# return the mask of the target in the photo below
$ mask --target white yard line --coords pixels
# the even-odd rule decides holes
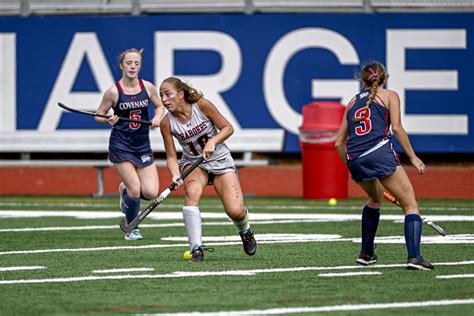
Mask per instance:
[[[11,218],[28,218],[51,217],[69,217],[83,219],[103,219],[122,218],[123,214],[119,212],[103,211],[84,211],[62,210],[55,211],[43,210],[38,210],[34,211],[28,210],[0,210],[0,217]],[[321,213],[250,213],[250,220],[255,222],[273,220],[315,220],[331,222],[348,221],[358,221],[362,218],[360,214]],[[470,222],[474,221],[474,215],[430,215],[429,219],[436,222]],[[147,219],[164,220],[182,220],[182,212],[171,212],[157,211],[148,215]],[[228,216],[223,212],[201,212],[202,219],[224,219],[228,220]],[[403,214],[397,215],[382,214],[380,218],[382,220],[393,221],[398,222],[403,221]]]
[[[16,266],[12,267],[0,267],[0,272],[8,271],[12,271],[29,270],[35,270],[46,269],[46,267],[42,266]]]
[[[457,274],[453,275],[437,275],[436,278],[439,279],[447,279],[464,278],[474,278],[474,274]]]
[[[168,241],[183,242],[179,244],[157,244],[141,245],[135,242],[134,245],[101,247],[79,248],[64,248],[42,249],[8,251],[0,252],[0,256],[26,254],[54,253],[69,252],[83,252],[106,251],[129,250],[154,249],[159,248],[177,248],[188,247],[187,238],[182,236],[178,237],[166,237],[161,239]],[[339,235],[319,234],[256,234],[255,236],[260,244],[278,244],[293,243],[316,242],[351,242],[358,243],[362,242],[360,238],[343,238]],[[474,235],[462,234],[463,235],[435,236],[423,236],[422,240],[422,244],[451,244],[455,243],[460,244],[470,244],[474,243]],[[239,245],[241,244],[240,238],[236,235],[232,236],[204,236],[203,241],[208,246],[216,246]],[[376,243],[383,243],[388,240],[388,243],[394,243],[405,244],[404,236],[388,236],[374,239]]]
[[[335,273],[324,273],[318,274],[318,276],[323,277],[337,277],[354,276],[373,275],[380,275],[383,273],[376,271],[372,272],[353,272]]]
[[[8,207],[12,206],[19,207],[56,207],[54,208],[63,207],[73,207],[89,209],[92,207],[95,208],[109,208],[112,212],[116,207],[117,203],[85,203],[63,202],[0,202],[0,207]],[[249,209],[276,210],[288,209],[289,210],[325,210],[329,209],[340,210],[361,210],[363,205],[357,206],[341,205],[337,206],[321,205],[258,205],[246,204]],[[445,211],[473,211],[473,208],[468,206],[448,207],[426,206],[422,206],[420,210]],[[199,208],[206,209],[212,208],[210,209],[222,210],[223,206],[212,204],[201,204]],[[167,203],[164,207],[168,209],[180,209],[183,204]],[[398,209],[398,207],[387,203],[383,205],[383,209]]]
[[[72,231],[95,230],[108,230],[117,229],[118,225],[98,225],[94,226],[74,226],[52,227],[38,227],[16,228],[8,228],[0,229],[0,233],[4,233],[21,232],[23,233],[28,232],[51,231]],[[311,219],[309,220],[282,220],[260,221],[253,221],[252,224],[255,225],[272,225],[276,224],[299,223],[310,223],[326,221],[326,220]],[[185,223],[181,222],[177,222],[175,223],[151,224],[140,224],[140,228],[155,228],[178,227],[183,227]],[[205,226],[224,226],[233,225],[233,223],[227,220],[228,221],[220,222],[213,221],[211,222],[203,222],[202,225]]]
[[[427,301],[405,302],[382,303],[374,304],[358,304],[336,305],[312,307],[301,307],[279,308],[260,310],[230,311],[208,312],[209,313],[201,312],[172,313],[152,314],[148,314],[146,315],[177,316],[233,316],[256,315],[272,315],[289,314],[312,313],[329,312],[377,310],[410,308],[442,306],[461,305],[469,305],[474,304],[474,299],[461,299],[457,300],[449,300]]]
[[[89,281],[108,280],[117,280],[132,279],[136,280],[141,279],[165,279],[172,278],[195,277],[226,276],[252,276],[261,273],[283,273],[309,271],[336,270],[359,269],[372,269],[395,268],[401,268],[406,267],[406,264],[378,264],[375,266],[371,266],[367,267],[358,265],[346,266],[320,267],[300,267],[286,268],[264,269],[239,270],[217,271],[198,271],[194,272],[186,271],[177,271],[166,274],[153,274],[131,275],[118,275],[96,276],[89,276],[60,278],[38,279],[0,280],[0,285],[19,284],[57,283],[63,283]],[[448,262],[432,263],[436,266],[459,264],[457,265],[470,265],[474,264],[474,261],[463,261],[459,262]]]
[[[106,273],[111,273],[130,272],[147,272],[154,271],[154,268],[125,268],[121,269],[117,269],[99,270],[95,270],[91,272],[94,273],[99,273],[97,274]]]

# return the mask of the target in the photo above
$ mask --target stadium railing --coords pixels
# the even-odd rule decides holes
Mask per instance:
[[[151,13],[218,12],[224,13],[229,12],[255,13],[262,12],[329,12],[333,11],[354,12],[404,11],[474,11],[474,0],[447,0],[441,1],[423,0],[289,0],[159,0],[0,0],[0,15],[19,15],[23,16],[38,15],[96,14],[118,14],[137,15]]]

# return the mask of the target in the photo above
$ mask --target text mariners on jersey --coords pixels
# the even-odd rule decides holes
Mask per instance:
[[[193,129],[188,130],[183,133],[179,133],[178,136],[180,140],[186,140],[196,135],[197,135],[203,131],[207,128],[207,126],[205,122],[204,122],[192,128]]]
[[[118,104],[119,109],[124,110],[140,108],[147,107],[148,105],[149,100],[147,99],[143,100],[135,101],[123,102],[122,102]]]

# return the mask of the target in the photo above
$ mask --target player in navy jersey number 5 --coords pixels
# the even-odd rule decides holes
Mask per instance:
[[[142,63],[142,50],[132,48],[121,53],[119,57],[119,65],[122,72],[122,78],[105,92],[97,113],[106,115],[112,107],[114,114],[107,119],[96,117],[96,121],[111,125],[112,129],[109,141],[109,158],[120,176],[121,182],[119,186],[120,202],[120,209],[125,215],[128,223],[138,215],[140,207],[140,197],[147,199],[153,199],[157,196],[159,188],[159,179],[150,144],[149,135],[149,129],[159,127],[160,121],[164,114],[165,110],[158,95],[156,87],[152,83],[138,78]],[[119,117],[149,121],[148,109],[151,104],[154,108],[154,115],[150,125],[138,123],[119,121]],[[138,240],[143,239],[138,228],[125,235],[126,240]]]
[[[258,248],[248,221],[248,210],[244,207],[243,195],[232,156],[224,141],[230,137],[234,131],[232,126],[210,101],[204,98],[202,93],[175,77],[169,77],[163,81],[160,87],[160,94],[163,104],[169,112],[163,119],[160,127],[164,142],[167,158],[167,166],[175,182],[182,172],[201,156],[206,160],[184,180],[185,196],[183,211],[183,216],[192,255],[191,262],[203,262],[203,252],[206,248],[202,245],[202,235],[201,218],[199,206],[203,191],[207,184],[213,184],[216,191],[222,202],[227,215],[232,219],[239,233],[243,243],[244,251],[247,255],[254,255]],[[173,139],[173,135],[182,147],[183,154],[179,163]]]
[[[430,270],[434,268],[429,262],[425,261],[421,255],[420,247],[422,231],[422,221],[412,185],[392,145],[390,128],[397,141],[404,150],[411,163],[422,175],[425,171],[425,165],[416,155],[411,145],[407,134],[401,123],[400,110],[400,100],[398,94],[394,91],[383,88],[388,78],[384,66],[380,63],[375,61],[367,64],[361,69],[360,80],[364,89],[349,102],[335,142],[337,151],[341,159],[345,161],[354,181],[358,183],[368,196],[368,203],[363,207],[362,220],[362,244],[357,263],[364,265],[374,264],[378,259],[374,251],[374,241],[380,215],[380,207],[383,200],[384,187],[391,192],[400,203],[405,215],[404,226],[405,241],[408,254],[407,269],[422,270]]]

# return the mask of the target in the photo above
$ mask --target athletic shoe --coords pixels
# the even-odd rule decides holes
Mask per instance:
[[[123,200],[123,196],[125,193],[126,188],[123,182],[122,182],[119,184],[118,191],[120,199],[119,203],[119,207],[121,211],[121,212],[125,214],[125,211],[124,211],[127,207]]]
[[[212,252],[215,250],[212,248],[204,246],[206,245],[202,245],[193,249],[192,253],[191,251],[192,258],[187,262],[203,262],[204,256],[204,252]]]
[[[142,240],[143,238],[143,236],[141,234],[139,229],[134,229],[129,233],[125,234],[125,240],[133,240],[131,241],[138,240]]]
[[[410,257],[412,258],[408,258],[407,265],[407,269],[410,270],[433,270],[434,268],[434,266],[430,263],[424,260],[423,257],[417,258]]]
[[[358,263],[365,266],[368,266],[376,263],[378,259],[378,257],[375,253],[371,255],[360,253],[358,259],[355,261]]]
[[[257,250],[257,243],[254,237],[252,230],[250,228],[248,229],[243,231],[239,233],[243,243],[244,253],[250,256],[256,255],[255,254]]]

